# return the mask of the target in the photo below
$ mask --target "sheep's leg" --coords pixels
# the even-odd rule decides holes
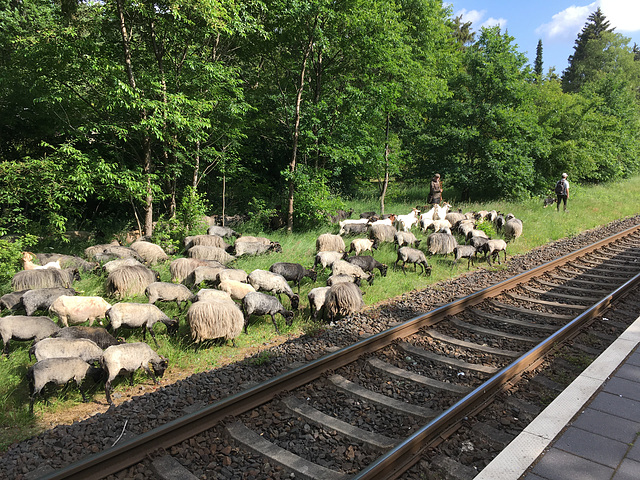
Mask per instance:
[[[147,330],[148,330],[155,343],[156,347],[160,348],[155,335],[153,331],[153,326],[148,326],[145,331],[144,329],[143,332],[144,332]],[[144,333],[143,334],[143,340],[144,338]]]
[[[82,380],[76,380],[76,384],[82,396],[83,400],[84,403],[88,403],[89,399],[87,397],[85,392],[82,387]]]
[[[158,384],[159,382],[156,377],[153,370],[147,366],[146,368],[143,367],[148,375],[151,377],[155,384]]]
[[[244,319],[244,333],[247,334],[248,323],[250,315],[245,312]]]
[[[113,404],[110,393],[111,387],[111,380],[107,380],[107,381],[105,384],[105,391],[106,399],[107,403],[112,404]]]
[[[278,328],[277,323],[275,319],[275,316],[272,312],[270,315],[277,334],[278,334],[279,336],[280,332]]]

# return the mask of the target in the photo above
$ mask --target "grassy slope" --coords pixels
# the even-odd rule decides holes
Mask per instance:
[[[639,213],[637,200],[640,196],[640,176],[623,182],[587,188],[572,185],[567,213],[556,212],[555,206],[543,210],[541,200],[531,200],[519,203],[501,202],[490,202],[482,204],[456,204],[462,211],[495,209],[504,213],[513,213],[524,222],[524,235],[508,246],[508,255],[524,253],[547,242],[574,235],[586,230],[612,221]],[[55,415],[82,401],[75,387],[52,389],[51,404],[36,403],[35,416],[28,415],[28,391],[25,379],[26,368],[33,363],[28,360],[26,343],[18,342],[12,345],[10,358],[0,357],[0,451],[4,450],[13,442],[30,437],[41,429],[37,421],[44,415]],[[241,335],[237,340],[238,347],[210,345],[197,351],[190,342],[188,329],[184,321],[184,311],[180,312],[174,304],[161,305],[168,315],[182,317],[179,335],[173,339],[165,335],[163,325],[156,328],[160,347],[157,351],[171,359],[170,372],[178,373],[203,371],[241,358],[247,353],[276,341],[275,332],[269,318],[251,318],[248,335]],[[433,271],[431,277],[417,276],[411,269],[406,276],[390,267],[387,278],[377,277],[373,286],[363,285],[366,303],[370,305],[412,290],[420,289],[466,270],[466,261],[452,270],[451,259],[432,258]],[[233,266],[250,271],[257,268],[268,269],[271,264],[279,261],[298,262],[308,267],[313,264],[315,253],[315,240],[319,234],[328,231],[337,232],[337,225],[321,230],[291,235],[280,233],[262,234],[282,243],[283,253],[240,259]],[[286,327],[282,319],[278,317],[279,326],[284,335],[293,336],[312,332],[319,327],[310,323],[306,295],[311,288],[324,284],[328,271],[318,276],[318,283],[312,284],[305,278],[301,290],[302,308],[291,327]],[[427,184],[425,190],[414,188],[408,191],[394,192],[386,207],[386,212],[408,213],[413,205],[425,203]],[[106,276],[87,275],[76,285],[76,289],[86,295],[105,295],[104,286]],[[396,260],[395,249],[390,245],[384,245],[375,254],[376,259],[390,265]],[[380,209],[376,199],[350,202],[356,212]],[[135,332],[122,332],[129,342],[141,340],[141,335]],[[103,387],[93,388],[95,399],[103,403]],[[169,281],[168,264],[158,268],[164,281]],[[116,391],[127,388],[126,382],[117,383]],[[126,301],[146,302],[146,298],[133,298]],[[142,374],[137,374],[139,379],[147,381]],[[488,268],[482,261],[478,268]],[[257,235],[262,232],[245,232]]]

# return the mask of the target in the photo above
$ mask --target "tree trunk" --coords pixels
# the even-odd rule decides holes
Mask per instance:
[[[384,214],[385,208],[384,202],[389,182],[389,161],[390,147],[389,143],[390,123],[390,116],[387,112],[386,121],[385,136],[384,159],[385,167],[384,178],[382,186],[380,198],[381,214]]]

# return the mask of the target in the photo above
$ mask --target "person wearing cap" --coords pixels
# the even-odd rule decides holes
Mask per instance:
[[[556,184],[555,192],[557,196],[557,211],[559,211],[561,201],[563,204],[563,210],[566,211],[567,209],[567,202],[569,195],[569,184],[567,180],[567,173],[563,173],[560,180]]]
[[[430,191],[428,199],[428,203],[433,205],[434,204],[440,204],[442,199],[442,188],[440,180],[440,175],[436,173],[432,179],[430,186]]]

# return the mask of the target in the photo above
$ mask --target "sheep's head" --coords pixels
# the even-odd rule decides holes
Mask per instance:
[[[299,306],[300,299],[298,295],[296,294],[294,294],[291,298],[291,303],[292,309],[297,310]]]
[[[388,266],[384,264],[381,264],[380,267],[381,275],[384,277],[386,277],[388,269]]]
[[[315,270],[311,269],[309,270],[308,271],[308,277],[314,282],[318,281],[317,280],[317,273]]]
[[[292,311],[285,310],[283,314],[283,316],[285,319],[285,321],[288,326],[292,325],[293,320],[294,316],[294,312]]]
[[[163,376],[168,366],[168,361],[169,360],[164,357],[160,356],[160,360],[158,361],[152,362],[154,372],[156,376],[161,377]]]

